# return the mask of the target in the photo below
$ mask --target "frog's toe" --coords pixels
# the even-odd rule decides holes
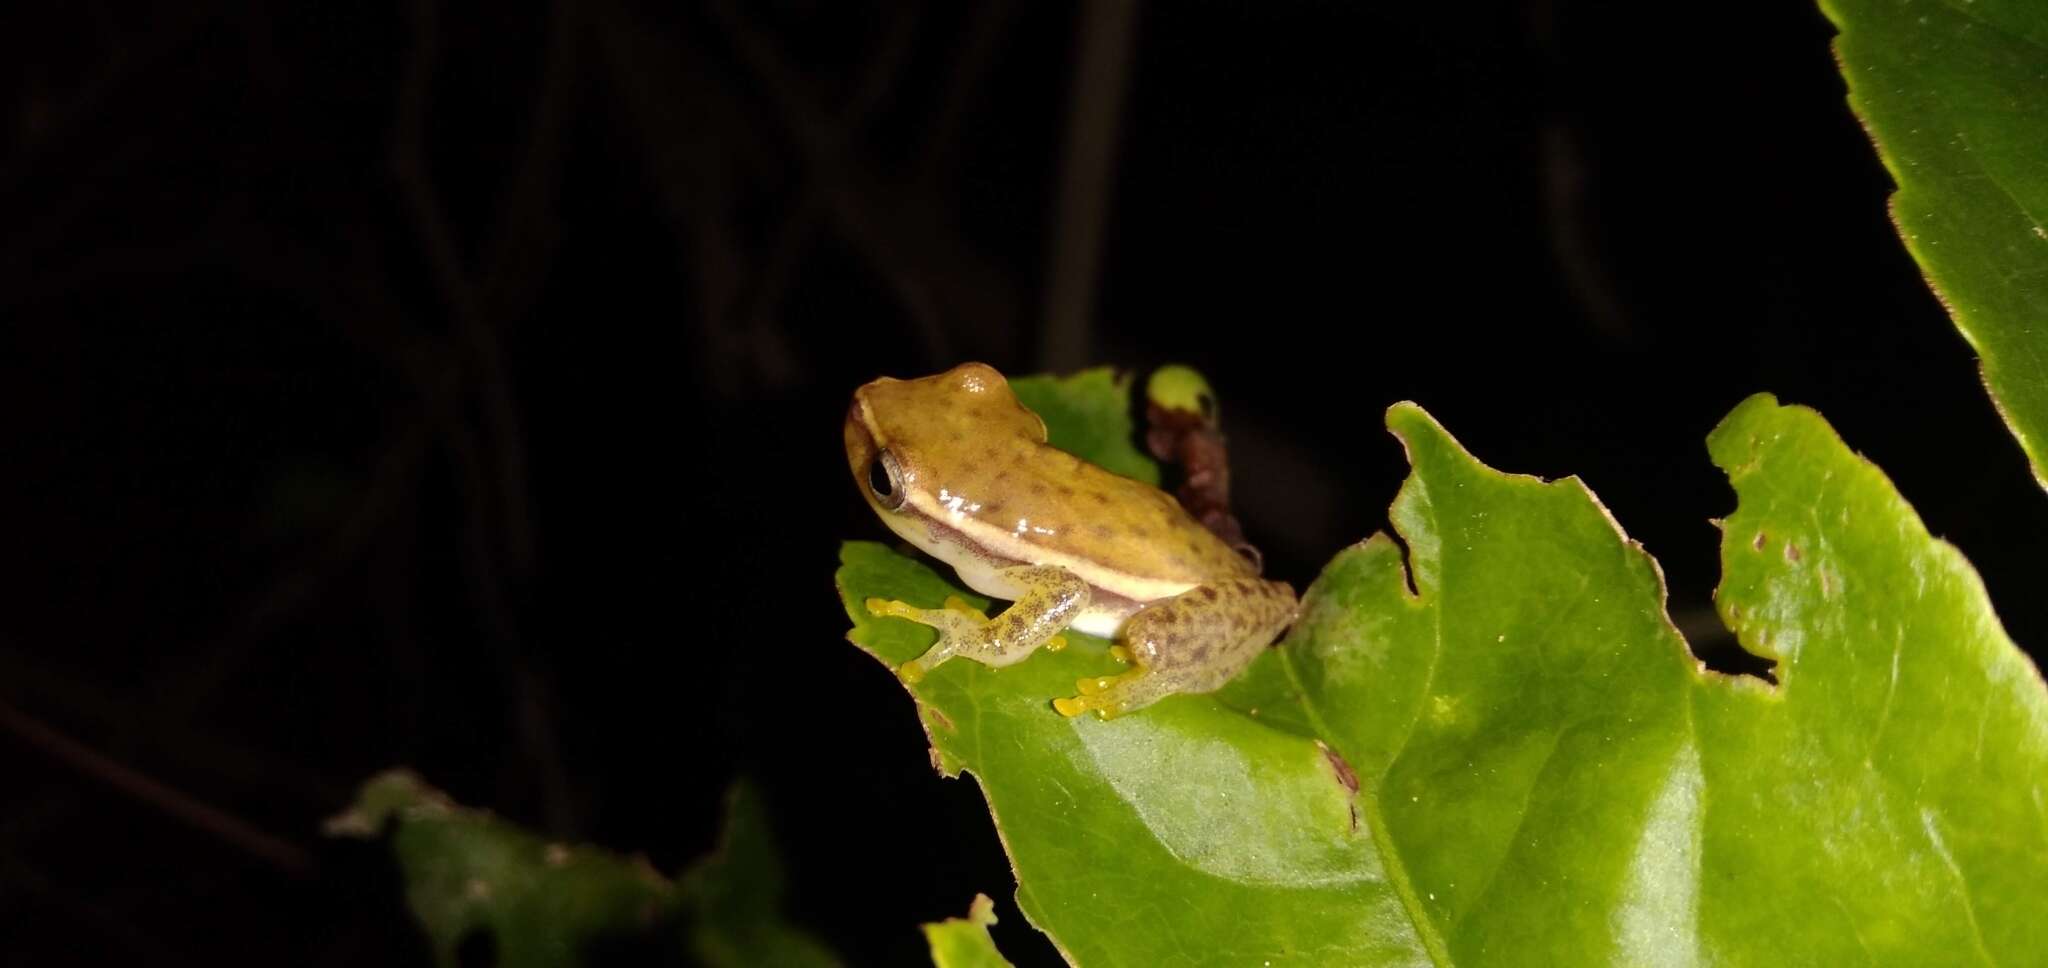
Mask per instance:
[[[905,663],[897,669],[898,676],[905,684],[914,685],[922,681],[931,670],[955,655],[956,649],[950,637],[942,636],[939,642],[917,658]]]
[[[988,617],[981,609],[977,608],[959,596],[955,595],[946,598],[943,604],[945,609],[986,621]]]
[[[897,600],[866,598],[865,605],[871,613],[878,616],[902,618],[938,629],[943,633],[958,634],[986,624],[989,620],[986,614],[957,596],[949,596],[939,609],[928,609]]]
[[[1137,708],[1144,704],[1141,697],[1143,670],[1134,669],[1117,675],[1084,678],[1076,681],[1075,686],[1078,695],[1074,697],[1054,699],[1054,706],[1057,711],[1070,718],[1092,710],[1105,720]]]
[[[930,668],[920,660],[913,660],[905,663],[896,670],[901,681],[907,685],[915,685],[922,681]]]
[[[1099,694],[1112,687],[1116,682],[1118,677],[1108,676],[1080,678],[1075,683],[1075,688],[1080,695],[1084,697]]]
[[[930,627],[938,633],[936,642],[917,658],[896,668],[899,678],[907,684],[917,684],[933,669],[957,655],[976,656],[978,639],[989,620],[982,613],[957,597],[952,597],[938,609],[925,609],[902,602],[870,598],[866,603],[870,611],[877,615],[904,619]]]
[[[1101,719],[1109,719],[1129,710],[1130,706],[1111,692],[1099,692],[1073,697],[1056,698],[1053,702],[1054,709],[1065,717],[1073,718],[1093,710]]]
[[[917,620],[925,611],[902,601],[885,599],[877,597],[868,597],[863,604],[871,614],[883,617],[896,617]]]

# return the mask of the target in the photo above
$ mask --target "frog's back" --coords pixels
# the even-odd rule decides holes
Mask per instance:
[[[855,397],[879,445],[889,450],[904,481],[909,503],[935,525],[952,533],[941,542],[966,546],[990,562],[1046,564],[1067,568],[1097,588],[1138,603],[1170,596],[1207,581],[1256,575],[1255,567],[1183,510],[1175,498],[1150,485],[1119,475],[1048,445],[1043,420],[1019,402],[1000,373],[982,364],[966,364],[945,373],[915,380],[880,380],[863,387]]]
[[[1188,585],[1224,578],[1255,575],[1256,571],[1245,558],[1189,515],[1174,497],[1156,487],[1112,472],[1042,442],[1014,441],[1012,460],[990,464],[992,471],[979,485],[983,493],[1005,495],[997,507],[983,506],[980,520],[1016,532],[1029,532],[1043,548],[1097,564],[1112,573]]]

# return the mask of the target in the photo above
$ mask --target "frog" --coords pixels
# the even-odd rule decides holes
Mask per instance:
[[[1045,422],[1021,402],[998,369],[968,362],[939,374],[912,379],[880,378],[856,389],[844,422],[845,455],[860,494],[891,532],[951,568],[968,588],[1011,604],[992,618],[955,595],[937,609],[872,597],[863,602],[870,613],[930,626],[938,635],[928,649],[896,670],[912,686],[944,662],[961,657],[996,669],[1019,663],[1041,648],[1058,650],[1068,630],[1113,640],[1111,651],[1122,672],[1077,680],[1074,695],[1053,700],[1053,709],[1070,719],[1091,712],[1103,720],[1138,711],[1170,695],[1211,693],[1233,679],[1296,619],[1299,606],[1292,586],[1262,577],[1257,565],[1197,521],[1170,495],[1153,485],[1120,475],[1049,444]]]

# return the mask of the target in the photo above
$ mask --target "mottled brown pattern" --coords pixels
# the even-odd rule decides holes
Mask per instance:
[[[1157,696],[1172,692],[1204,692],[1219,688],[1259,654],[1293,619],[1297,605],[1292,589],[1281,582],[1228,579],[1187,592],[1142,610],[1127,623],[1122,637],[1146,675],[1127,688]]]
[[[1075,621],[1103,629],[1122,621],[1119,635],[1135,664],[1125,675],[1077,686],[1088,699],[1061,699],[1060,712],[1073,716],[1092,709],[1108,716],[1137,709],[1171,692],[1208,692],[1229,681],[1293,619],[1297,605],[1289,586],[1258,579],[1256,566],[1187,514],[1170,495],[1047,446],[1043,422],[1018,402],[999,373],[977,363],[920,380],[879,380],[858,390],[845,430],[848,460],[858,484],[867,489],[877,467],[888,468],[888,486],[873,484],[867,498],[895,531],[982,582],[1015,591],[1014,603],[992,620],[950,609],[935,610],[882,601],[870,606],[882,613],[921,622],[940,630],[939,643],[900,670],[908,682],[956,655],[996,666],[1018,661]]]
[[[1053,533],[1032,532],[1031,541],[1058,553],[1093,561],[1112,571],[1187,584],[1254,574],[1248,562],[1182,509],[1170,494],[1081,460],[1047,445],[1043,422],[1019,402],[1000,373],[982,364],[967,364],[935,376],[910,380],[880,379],[861,388],[855,396],[871,419],[863,430],[873,438],[857,448],[849,426],[849,456],[857,479],[866,479],[866,459],[877,449],[889,449],[902,467],[906,488],[959,499],[959,511],[1009,532],[1020,520]],[[965,450],[951,441],[955,432],[985,443]],[[1115,537],[1100,536],[1089,523],[1116,528]],[[1174,554],[1161,554],[1159,542],[1170,539]],[[1000,500],[1000,518],[989,509]]]

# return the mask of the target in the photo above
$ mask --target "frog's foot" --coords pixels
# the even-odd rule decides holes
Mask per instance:
[[[901,618],[932,627],[938,632],[938,641],[921,656],[897,670],[905,683],[917,683],[933,668],[956,656],[1000,668],[1023,660],[1038,648],[1054,643],[1055,649],[1065,643],[1058,633],[1087,605],[1089,586],[1073,574],[1052,566],[1019,566],[996,572],[996,577],[1019,591],[1010,608],[991,618],[958,597],[949,597],[940,609],[924,609],[899,601],[867,599],[867,608],[875,615]]]
[[[1105,720],[1147,706],[1172,690],[1163,686],[1161,680],[1141,667],[1135,667],[1115,675],[1079,679],[1076,683],[1077,697],[1054,699],[1053,704],[1058,713],[1070,718],[1092,711]]]
[[[988,623],[987,616],[954,595],[948,598],[941,609],[924,609],[899,601],[869,598],[865,603],[871,613],[880,616],[901,618],[932,627],[939,632],[937,641],[922,655],[898,668],[897,673],[906,684],[915,684],[921,681],[929,671],[969,646]]]

